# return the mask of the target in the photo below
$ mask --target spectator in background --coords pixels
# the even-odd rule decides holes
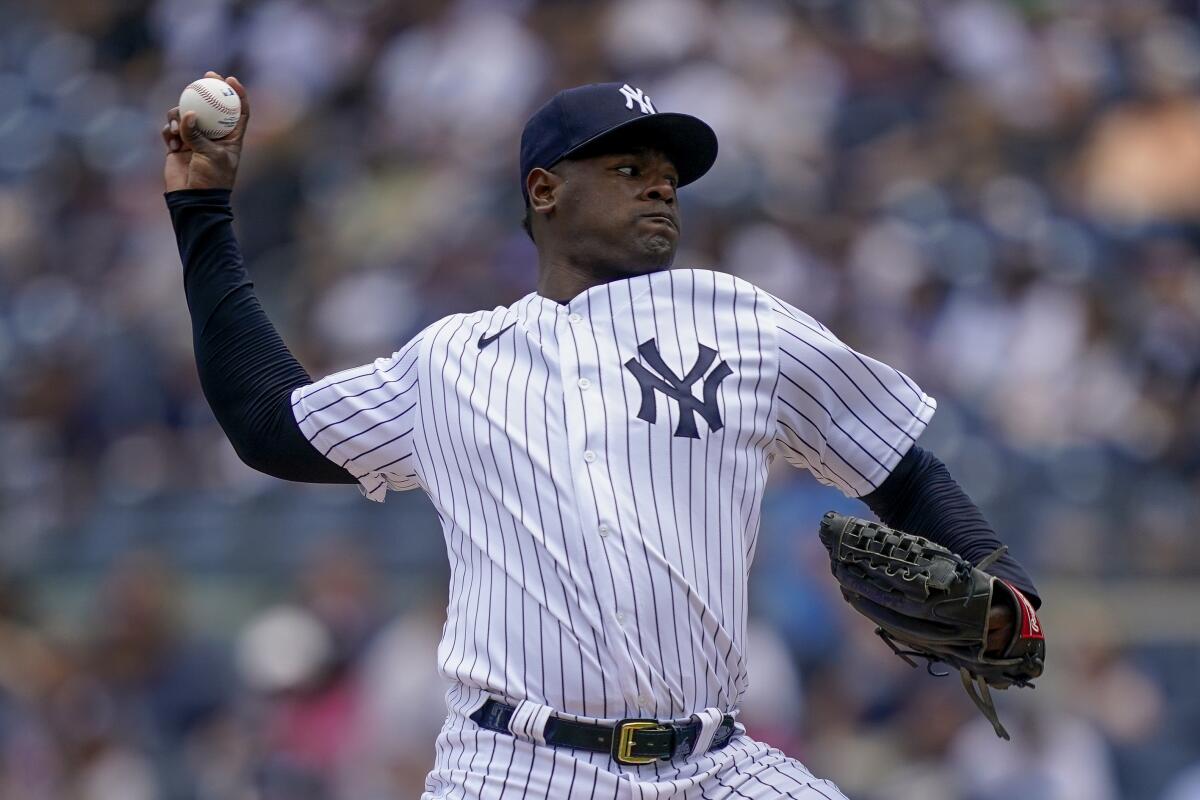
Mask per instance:
[[[183,791],[189,785],[180,761],[184,744],[232,699],[233,676],[225,653],[214,644],[194,636],[179,612],[178,579],[156,554],[135,551],[116,561],[101,587],[87,649],[87,671],[98,683],[95,692],[105,696],[112,725],[136,747],[154,759],[164,789],[171,793]]]
[[[444,597],[438,594],[438,600],[420,599],[386,626],[365,653],[361,665],[361,723],[355,733],[353,760],[340,776],[339,785],[343,800],[385,800],[398,797],[419,797],[425,786],[425,779],[433,760],[433,744],[445,719],[445,683],[437,671],[435,657],[445,618]]]
[[[252,723],[255,752],[247,765],[253,772],[246,777],[253,789],[269,800],[320,800],[331,794],[337,765],[356,726],[359,707],[355,677],[338,656],[332,634],[317,616],[298,605],[279,605],[264,610],[248,623],[238,641],[238,662],[241,679],[255,694],[253,699],[258,708]]]
[[[951,761],[961,787],[961,796],[967,800],[995,800],[1018,797],[1034,800],[1118,800],[1120,793],[1105,741],[1095,726],[1040,698],[1014,697],[1009,705],[1018,713],[1014,721],[1012,742],[999,741],[985,721],[974,719],[960,731],[951,751]]]
[[[157,766],[133,735],[121,727],[120,714],[122,710],[116,698],[92,674],[85,662],[74,664],[72,672],[51,696],[46,718],[55,738],[59,774],[41,788],[50,790],[43,796],[76,800],[106,800],[115,796],[132,800],[158,800],[166,788],[160,780]]]
[[[127,798],[131,800],[159,800],[163,788],[156,766],[143,747],[147,743],[123,727],[121,699],[96,675],[98,671],[85,652],[51,640],[29,625],[31,620],[20,584],[9,574],[0,579],[0,797],[27,800]]]
[[[371,729],[390,727],[380,716],[379,673],[371,668],[371,654],[380,652],[377,637],[386,619],[386,610],[377,591],[377,576],[360,551],[344,537],[320,542],[307,557],[295,578],[296,601],[266,610],[248,623],[239,640],[238,660],[242,681],[256,693],[260,716],[253,724],[261,735],[260,770],[255,782],[267,797],[294,800],[306,798],[366,798],[381,788],[366,779],[368,774],[386,781],[392,777],[385,758],[369,762],[386,743],[370,740]],[[423,731],[427,747],[411,755],[427,770],[438,725]],[[390,665],[402,673],[420,674],[408,652],[403,665]],[[407,726],[411,716],[389,706]]]

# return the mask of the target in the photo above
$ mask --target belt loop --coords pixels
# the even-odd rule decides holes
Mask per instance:
[[[716,733],[724,718],[724,713],[719,709],[710,707],[692,716],[701,724],[701,728],[692,747],[692,757],[698,757],[704,755],[710,747]]]
[[[553,711],[551,707],[525,700],[521,700],[518,704],[508,723],[508,729],[514,736],[532,741],[539,745],[546,745],[544,734],[546,725]]]

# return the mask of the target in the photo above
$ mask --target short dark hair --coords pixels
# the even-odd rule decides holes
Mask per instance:
[[[533,214],[531,206],[526,202],[523,218],[521,224],[523,229],[532,241],[536,244],[536,240],[532,230],[532,224]]]

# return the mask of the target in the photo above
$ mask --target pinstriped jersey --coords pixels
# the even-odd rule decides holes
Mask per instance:
[[[437,658],[446,679],[511,700],[529,699],[571,714],[605,719],[627,717],[680,718],[710,706],[735,711],[746,687],[747,583],[769,464],[777,454],[851,497],[867,494],[881,483],[926,426],[935,402],[904,374],[851,349],[805,313],[735,276],[704,270],[667,270],[595,286],[563,305],[534,293],[505,308],[449,316],[431,325],[393,355],[294,391],[295,420],[316,449],[355,475],[368,498],[381,501],[388,490],[424,489],[441,517],[452,572],[447,619]]]

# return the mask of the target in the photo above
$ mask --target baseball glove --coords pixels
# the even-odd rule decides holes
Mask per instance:
[[[1002,547],[975,566],[951,551],[924,538],[894,530],[879,523],[829,512],[822,518],[819,534],[831,557],[831,569],[848,604],[877,625],[876,633],[902,658],[915,667],[913,657],[924,658],[931,673],[942,676],[949,674],[932,670],[938,661],[959,670],[966,692],[1004,740],[1010,738],[999,720],[988,688],[1026,687],[1044,671],[1045,635],[1031,603],[1016,588],[985,572],[1006,550]],[[1014,635],[999,653],[987,652],[988,614],[995,602],[1009,602],[1015,614]]]

